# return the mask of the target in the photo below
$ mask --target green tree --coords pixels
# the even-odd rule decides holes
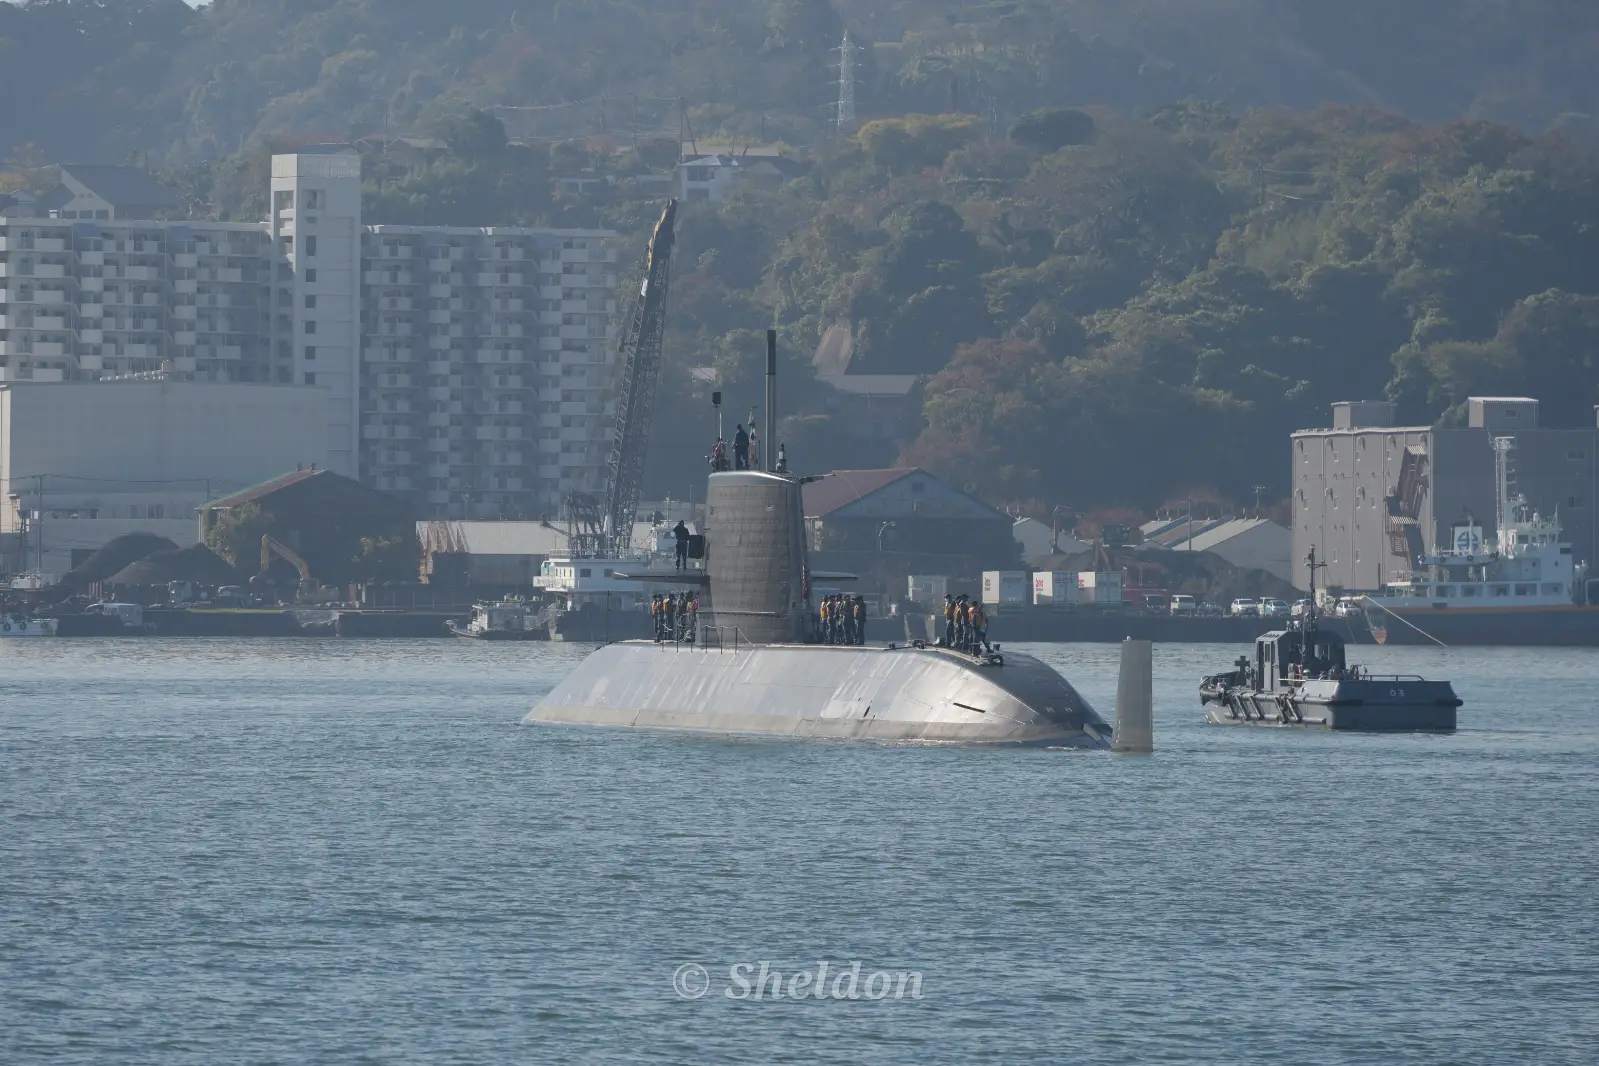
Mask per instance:
[[[206,531],[206,545],[242,572],[254,575],[259,568],[260,552],[263,534],[276,534],[275,522],[257,504],[248,503],[241,506],[217,512],[216,520]]]
[[[1070,109],[1042,109],[1030,113],[1013,124],[1009,132],[1010,139],[1046,152],[1053,152],[1065,147],[1090,143],[1095,135],[1096,127],[1092,117],[1081,111]]]

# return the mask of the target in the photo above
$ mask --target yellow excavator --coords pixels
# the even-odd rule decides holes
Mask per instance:
[[[260,586],[266,584],[269,567],[274,554],[288,562],[297,569],[300,579],[298,593],[302,603],[315,597],[319,589],[304,558],[287,545],[268,534],[263,534],[261,540],[259,572],[250,580],[252,585]]]

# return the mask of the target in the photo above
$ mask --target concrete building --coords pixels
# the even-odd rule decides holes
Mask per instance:
[[[133,187],[149,178],[127,168],[65,168],[54,219],[0,216],[0,382],[92,381],[146,374],[194,382],[291,384],[324,390],[328,468],[406,497],[421,512],[441,517],[555,515],[570,491],[595,491],[603,482],[617,273],[610,231],[365,226],[362,221],[359,156],[347,146],[331,144],[273,157],[268,220],[258,224],[143,220],[152,191]],[[113,183],[98,171],[131,171]],[[66,175],[97,173],[69,186]]]
[[[195,380],[229,382],[288,381],[287,374],[273,375],[270,308],[272,266],[271,241],[264,227],[238,224],[0,218],[0,381],[93,380],[162,371]]]
[[[275,368],[288,370],[291,383],[319,386],[328,394],[328,468],[351,477],[359,476],[358,430],[361,335],[361,222],[360,157],[351,147],[338,145],[272,157],[270,234],[276,251],[273,328]]]
[[[1516,441],[1511,461],[1516,489],[1534,509],[1557,513],[1578,561],[1599,560],[1599,530],[1594,519],[1599,428],[1546,428],[1539,425],[1537,400],[1526,398],[1471,398],[1466,427],[1393,426],[1391,405],[1380,403],[1336,404],[1333,428],[1304,430],[1292,435],[1292,559],[1301,560],[1313,546],[1328,565],[1321,581],[1352,590],[1374,590],[1410,567],[1417,556],[1448,547],[1456,527],[1476,525],[1490,541],[1498,533],[1493,438],[1506,436]],[[1306,576],[1296,571],[1292,580],[1303,587]]]
[[[364,238],[366,292],[362,392],[362,476],[376,487],[412,497],[424,513],[440,517],[556,517],[567,494],[601,488],[610,439],[607,391],[613,372],[616,253],[607,231],[424,228],[372,226]]]
[[[326,464],[326,398],[320,389],[238,384],[213,385],[176,381],[127,381],[102,383],[0,383],[0,532],[9,542],[0,571],[44,570],[58,576],[118,535],[140,531],[165,536],[182,547],[196,541],[195,510],[210,498],[296,467]]]

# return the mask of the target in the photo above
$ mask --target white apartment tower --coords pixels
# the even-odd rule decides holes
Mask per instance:
[[[350,477],[359,476],[359,404],[361,201],[359,154],[343,145],[272,157],[270,229],[280,257],[274,283],[274,358],[280,378],[286,369],[290,383],[320,386],[329,392],[328,461],[332,470]]]
[[[567,494],[596,491],[601,487],[609,437],[612,317],[615,307],[615,253],[607,231],[374,226],[365,235],[361,469],[368,484],[413,497],[422,513],[439,516],[556,517]]]

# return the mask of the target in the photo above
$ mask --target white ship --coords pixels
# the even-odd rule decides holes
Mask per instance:
[[[1545,644],[1591,644],[1599,640],[1599,608],[1582,605],[1586,565],[1575,561],[1571,543],[1564,539],[1557,511],[1547,516],[1536,510],[1515,490],[1512,460],[1514,439],[1495,439],[1498,522],[1493,543],[1485,543],[1482,527],[1473,523],[1453,527],[1450,548],[1417,558],[1412,570],[1389,581],[1382,590],[1360,598],[1369,627],[1378,643]]]

